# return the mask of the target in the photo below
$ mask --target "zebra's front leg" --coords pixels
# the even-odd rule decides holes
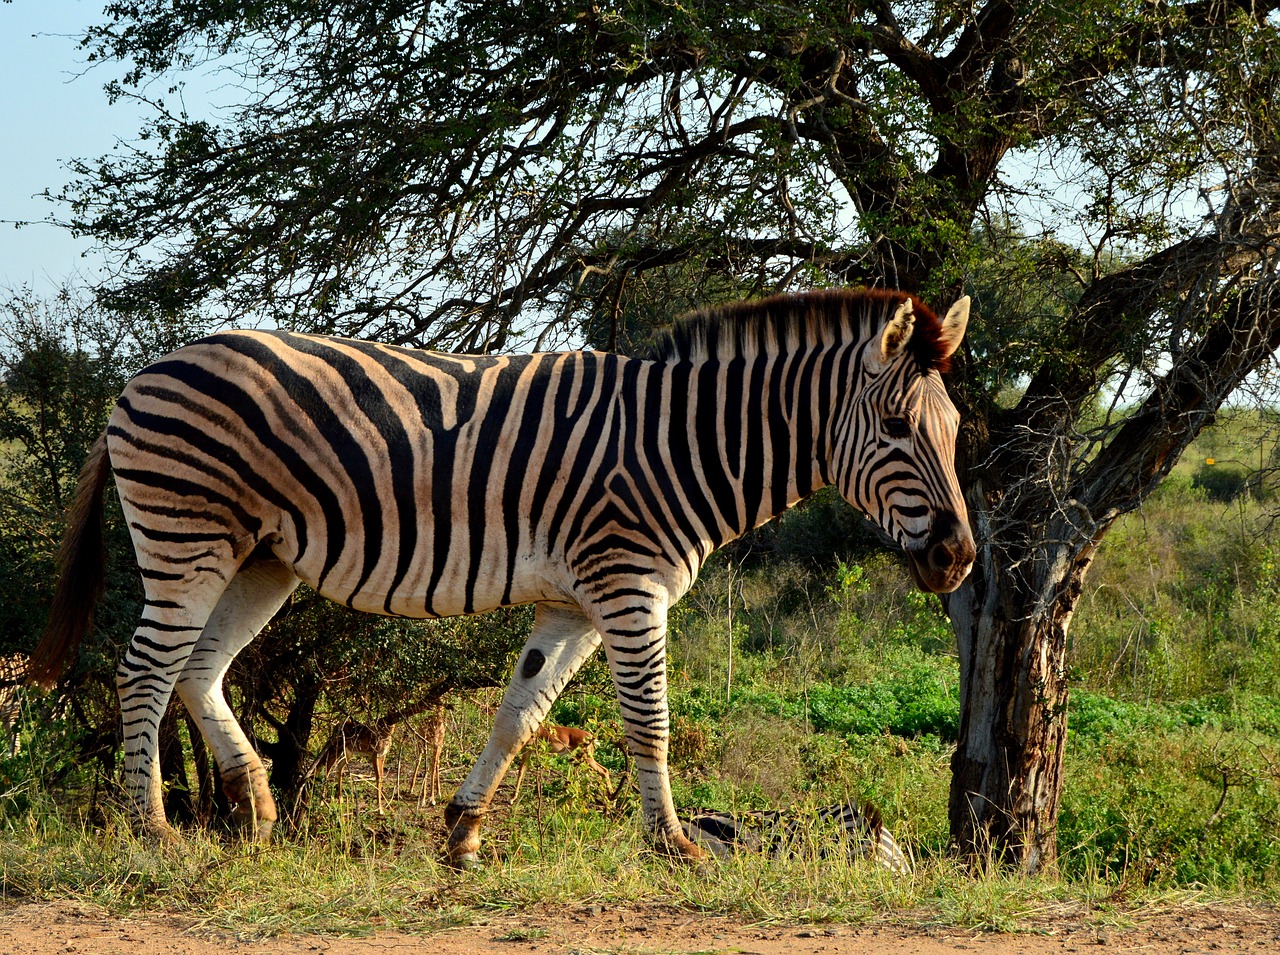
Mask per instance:
[[[635,762],[646,830],[658,848],[688,861],[705,859],[706,853],[686,837],[675,810],[668,772],[669,722],[666,670],[666,604],[637,600],[632,592],[615,606],[596,607],[593,614],[604,636],[604,645],[624,723],[629,750]]]
[[[446,806],[444,818],[449,834],[446,852],[449,863],[463,868],[479,865],[480,827],[496,791],[514,759],[545,718],[556,698],[581,666],[600,644],[600,636],[582,611],[574,605],[541,603],[536,608],[533,630],[522,651],[510,684],[497,711],[490,739],[470,773]]]

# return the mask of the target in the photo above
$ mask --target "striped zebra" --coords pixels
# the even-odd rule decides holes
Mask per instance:
[[[24,676],[28,668],[28,657],[20,652],[0,656],[0,753],[11,757],[18,755],[21,750],[21,740]]]
[[[725,858],[740,850],[764,853],[777,860],[802,851],[807,847],[819,849],[823,856],[831,843],[842,849],[850,859],[868,858],[895,875],[905,876],[911,873],[911,863],[884,822],[878,809],[868,801],[852,801],[813,810],[751,810],[732,812],[705,810],[686,810],[685,834],[693,841],[719,858]]]
[[[536,602],[535,620],[483,752],[445,810],[448,859],[461,867],[478,862],[480,825],[503,775],[579,666],[603,643],[636,766],[646,828],[657,845],[685,858],[704,855],[683,833],[672,802],[667,768],[668,714],[665,656],[667,613],[714,549],[778,514],[822,485],[833,484],[902,546],[918,585],[939,593],[959,587],[976,556],[953,463],[958,417],[939,375],[962,340],[970,303],[963,297],[940,319],[919,300],[899,292],[838,290],[779,297],[699,312],[678,324],[648,360],[588,351],[496,357],[439,354],[379,344],[284,332],[232,331],[205,337],[146,368],[127,384],[84,468],[71,510],[50,622],[32,661],[32,681],[50,686],[89,625],[102,580],[101,499],[112,471],[145,585],[144,615],[117,672],[124,731],[126,793],[142,829],[169,838],[161,797],[156,728],[174,687],[213,750],[238,821],[249,834],[265,839],[277,815],[263,767],[225,701],[220,685],[232,659],[259,631],[300,582],[354,609],[417,618],[476,613],[506,605]]]

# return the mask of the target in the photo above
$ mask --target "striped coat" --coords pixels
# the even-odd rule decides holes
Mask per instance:
[[[870,859],[894,875],[905,876],[911,873],[910,861],[884,822],[878,808],[866,801],[852,801],[815,809],[720,811],[701,809],[685,810],[681,814],[689,819],[683,830],[693,841],[719,858],[726,858],[741,850],[767,854],[776,859],[815,850],[819,856],[830,856],[832,848],[841,850],[851,861],[858,858]]]
[[[502,775],[580,664],[602,644],[612,671],[643,798],[646,825],[660,845],[697,857],[674,812],[667,775],[666,616],[714,548],[769,519],[822,485],[833,484],[903,546],[920,586],[941,592],[959,586],[974,559],[973,545],[953,466],[957,417],[938,376],[963,336],[969,301],[962,298],[941,321],[919,301],[900,293],[836,291],[783,297],[700,313],[678,327],[649,360],[586,351],[501,357],[442,355],[385,345],[281,332],[230,331],[198,341],[153,364],[128,383],[82,475],[62,556],[63,572],[48,631],[33,660],[33,677],[49,684],[88,624],[101,561],[97,516],[108,471],[113,471],[147,595],[143,618],[118,671],[130,801],[144,828],[165,834],[155,731],[175,687],[217,757],[225,787],[242,823],[263,837],[277,817],[263,767],[226,705],[220,684],[231,661],[302,581],[354,609],[410,617],[447,616],[533,601],[536,620],[484,752],[446,809],[450,858],[463,865],[476,859],[481,821]]]

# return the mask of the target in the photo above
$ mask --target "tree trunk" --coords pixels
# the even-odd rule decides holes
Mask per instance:
[[[179,733],[179,711],[185,714],[185,709],[175,704],[166,709],[159,728],[159,756],[162,780],[164,787],[164,810],[167,817],[179,826],[190,825],[196,821],[196,812],[186,768],[184,748]]]
[[[1062,786],[1067,724],[1066,646],[1068,628],[1095,545],[1063,520],[1052,521],[1055,526],[1008,525],[1004,532],[1018,535],[1023,560],[1010,560],[1008,539],[995,547],[983,513],[975,508],[973,517],[980,553],[969,581],[946,601],[958,638],[961,676],[959,739],[953,759],[949,812],[952,841],[962,854],[1015,866],[1026,874],[1054,871],[1057,861],[1056,827]]]
[[[277,726],[277,742],[268,748],[272,759],[271,784],[278,794],[282,806],[286,807],[286,817],[296,826],[297,820],[292,819],[292,807],[299,803],[299,797],[306,782],[306,773],[309,767],[306,747],[312,732],[315,710],[321,694],[322,682],[313,675],[309,674],[299,679],[294,689],[294,698],[283,724]]]

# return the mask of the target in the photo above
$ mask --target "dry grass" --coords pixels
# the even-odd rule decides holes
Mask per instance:
[[[652,851],[643,840],[634,814],[572,810],[544,797],[495,814],[487,830],[488,865],[478,871],[458,873],[440,864],[442,833],[438,810],[421,810],[401,799],[381,818],[350,802],[317,819],[307,839],[280,838],[263,848],[192,832],[177,846],[155,846],[136,839],[118,819],[98,830],[62,823],[53,813],[8,820],[0,840],[0,866],[6,898],[89,903],[115,915],[166,912],[195,917],[208,926],[254,936],[298,933],[361,934],[376,927],[420,931],[481,921],[496,911],[530,909],[546,904],[658,905],[689,912],[724,914],[756,922],[858,923],[873,920],[928,922],[997,931],[1026,929],[1057,908],[1096,908],[1123,894],[1126,912],[1167,902],[1170,892],[1101,879],[1024,878],[1004,873],[995,865],[964,866],[948,858],[924,859],[909,878],[897,878],[869,862],[844,860],[808,847],[794,857],[776,860],[751,854],[701,866],[680,865]],[[1234,893],[1217,891],[1213,898],[1231,902]]]

